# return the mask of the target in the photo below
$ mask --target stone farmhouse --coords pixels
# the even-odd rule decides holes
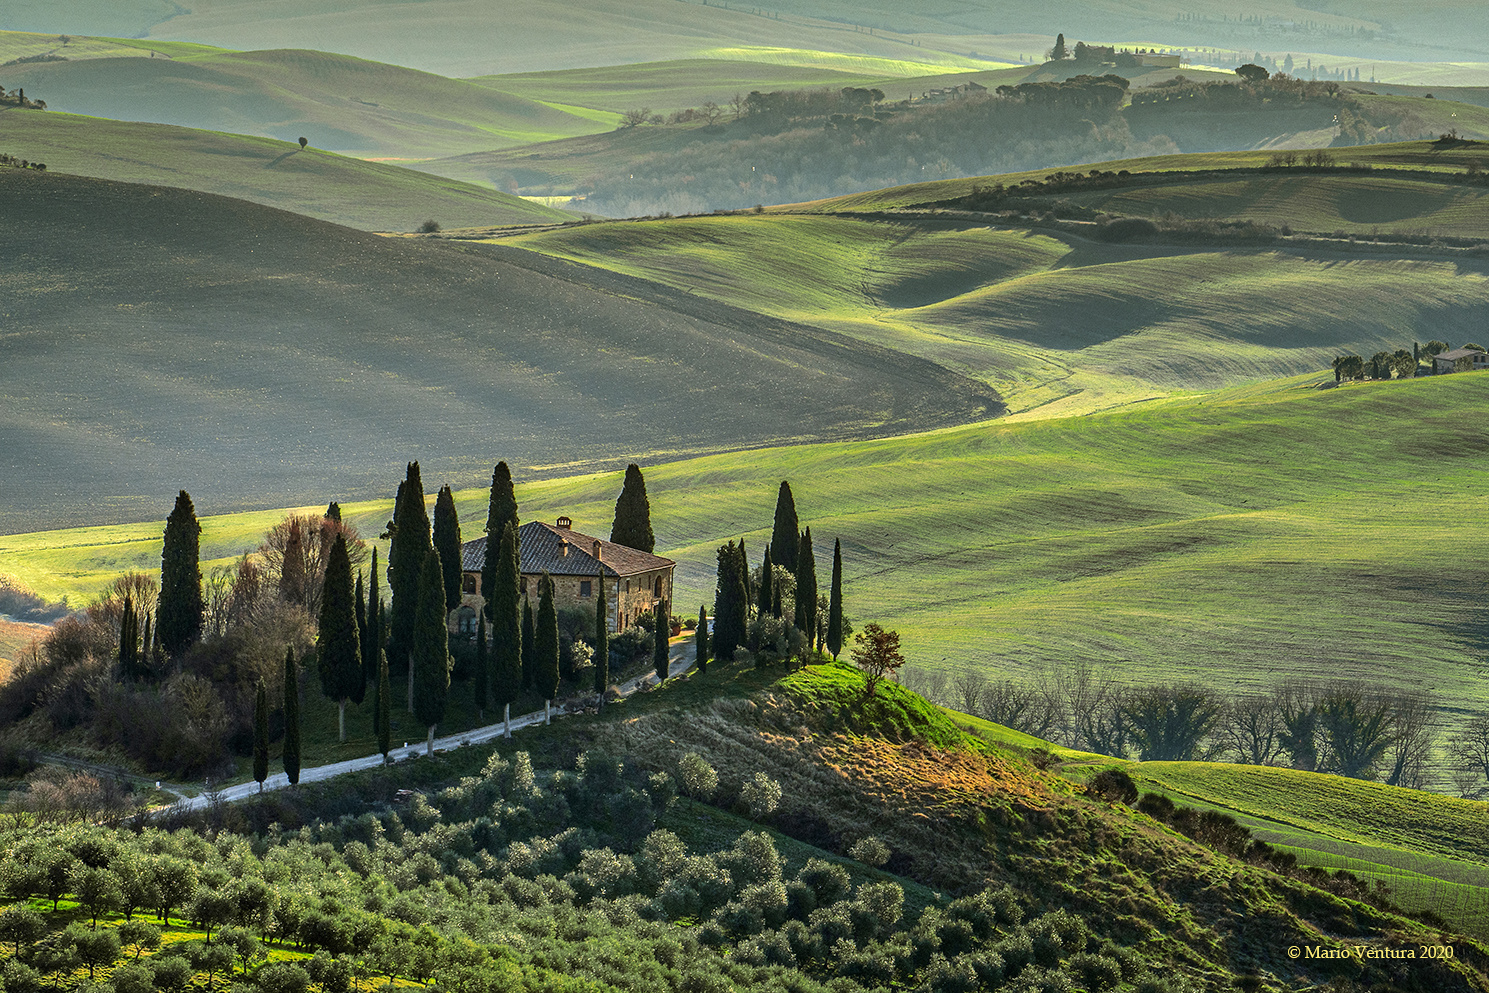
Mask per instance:
[[[540,576],[545,570],[553,580],[556,608],[581,606],[593,609],[602,571],[609,629],[613,634],[632,624],[639,613],[653,610],[660,598],[672,602],[675,561],[574,531],[569,517],[559,517],[555,524],[532,521],[518,527],[521,589],[536,605]],[[484,601],[480,594],[481,571],[484,565],[487,536],[462,543],[462,603],[450,616],[451,633],[475,633]]]
[[[1440,353],[1434,357],[1434,372],[1438,374],[1489,369],[1489,354],[1479,350],[1467,348],[1460,348]]]

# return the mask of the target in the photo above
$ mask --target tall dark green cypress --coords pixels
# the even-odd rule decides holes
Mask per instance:
[[[379,586],[378,549],[373,547],[369,576],[366,615],[366,622],[362,628],[363,635],[362,648],[362,661],[368,684],[375,685],[378,677],[378,665],[379,653],[382,647],[382,612]]]
[[[427,553],[433,548],[430,523],[425,504],[419,464],[413,461],[407,465],[407,473],[398,502],[389,557],[389,581],[392,597],[388,627],[388,653],[391,665],[399,672],[406,672],[413,643],[413,632],[419,594],[419,576]]]
[[[602,564],[597,577],[596,594],[596,622],[595,641],[593,653],[594,675],[593,686],[595,691],[600,697],[600,707],[604,705],[604,695],[609,685],[609,663],[607,603],[604,568]]]
[[[559,642],[553,584],[549,574],[544,570],[540,580],[539,604],[535,623],[534,650],[536,658],[535,677],[535,688],[545,701],[545,724],[551,722],[551,703],[555,697],[559,684]]]
[[[827,628],[825,639],[828,650],[836,660],[843,646],[842,563],[840,539],[835,539],[834,553],[830,586]]]
[[[757,599],[756,608],[757,616],[764,617],[772,613],[774,599],[773,588],[774,584],[772,551],[767,545],[762,566],[761,580],[757,588]]]
[[[622,490],[616,502],[614,521],[610,541],[649,553],[654,552],[655,540],[651,524],[649,504],[644,478],[639,468],[634,462],[626,468]]]
[[[488,543],[495,538],[498,551],[494,580],[487,606],[493,621],[493,647],[491,663],[491,696],[493,703],[502,706],[506,735],[510,737],[510,705],[516,701],[524,686],[524,652],[530,651],[525,634],[520,588],[516,525],[508,520],[496,535],[488,538]]]
[[[159,640],[151,640],[154,636],[152,629],[152,616],[148,613],[144,616],[143,625],[143,632],[141,640],[141,655],[138,661],[137,671],[148,676],[152,668],[155,654],[155,647]]]
[[[746,617],[753,611],[755,590],[751,575],[744,539],[740,538],[738,545],[738,554],[740,574],[744,585]]]
[[[478,626],[476,637],[474,667],[472,673],[472,695],[478,710],[478,718],[484,723],[484,712],[488,702],[489,663],[485,614],[478,614]]]
[[[452,611],[460,606],[462,577],[461,542],[460,526],[451,488],[448,484],[440,489],[436,499],[432,536],[433,545],[440,555],[443,572],[446,611]]]
[[[661,599],[656,609],[656,624],[654,632],[654,667],[659,681],[665,681],[670,675],[669,656],[670,617],[667,600]]]
[[[307,603],[307,573],[304,537],[299,518],[291,518],[282,558],[278,588],[281,599],[288,603],[303,606]]]
[[[183,652],[199,639],[202,626],[204,609],[199,558],[200,527],[191,498],[185,490],[181,490],[165,527],[162,557],[161,587],[157,617],[157,636],[164,651],[173,658]]]
[[[118,657],[121,681],[131,683],[135,681],[137,673],[138,641],[138,619],[135,613],[131,594],[126,593],[122,610],[120,625],[120,633]]]
[[[322,590],[317,647],[317,662],[322,694],[338,703],[339,727],[339,741],[346,742],[345,704],[364,682],[360,649],[361,635],[357,625],[349,556],[344,535],[338,532],[328,555]]]
[[[494,467],[490,492],[488,514],[485,530],[486,537],[485,554],[482,571],[481,594],[487,605],[487,615],[496,628],[494,616],[490,611],[493,585],[496,580],[500,550],[501,537],[506,525],[509,521],[515,532],[520,525],[514,487],[509,467],[505,461],[501,461]]]
[[[357,662],[360,678],[353,681],[354,689],[349,698],[352,703],[360,705],[365,698],[368,681],[365,663],[365,650],[368,640],[368,621],[363,577],[360,571],[356,574],[355,599],[355,613],[359,635],[357,649]]]
[[[522,672],[523,688],[529,690],[535,689],[537,682],[537,671],[538,663],[535,645],[536,637],[536,626],[530,599],[524,596],[522,612]]]
[[[262,792],[264,783],[268,777],[269,759],[269,722],[266,685],[261,678],[257,684],[254,717],[253,762],[253,778],[259,785],[259,791]]]
[[[431,547],[426,553],[419,579],[419,595],[416,606],[411,662],[413,669],[413,714],[420,723],[428,728],[427,754],[432,756],[435,727],[443,720],[447,704],[451,666],[444,603],[443,572],[438,551]]]
[[[799,548],[799,522],[792,492],[788,482],[783,480],[780,485],[774,519],[771,543],[772,558],[775,564],[782,566],[794,574],[796,570],[797,556]]]
[[[701,605],[698,620],[695,639],[695,664],[700,673],[706,673],[709,650],[708,618],[706,611],[706,605]]]
[[[800,537],[797,565],[796,586],[796,627],[805,635],[809,649],[818,642],[817,617],[817,607],[818,589],[815,571],[815,564],[810,527]]]
[[[328,505],[327,509],[324,515],[325,518],[340,523],[342,522],[341,510],[337,501],[331,501]]]
[[[298,670],[292,645],[287,650],[284,665],[284,712],[285,726],[282,761],[290,785],[296,785],[299,781],[301,762]]]
[[[735,649],[745,645],[747,634],[747,594],[743,578],[740,574],[740,557],[738,547],[731,540],[727,545],[719,547],[713,638],[714,659],[722,663],[732,662]]]
[[[391,691],[386,653],[380,646],[378,650],[378,676],[375,693],[374,720],[374,730],[379,750],[386,761],[391,748],[391,738],[390,703]]]

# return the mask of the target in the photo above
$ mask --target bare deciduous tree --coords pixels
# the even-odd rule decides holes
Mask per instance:
[[[1153,685],[1129,691],[1121,707],[1122,716],[1126,719],[1132,741],[1137,746],[1140,761],[1187,761],[1209,757],[1207,742],[1225,708],[1218,694],[1204,686],[1190,685]]]
[[[286,569],[285,557],[288,550],[292,555],[297,544],[291,537],[297,528],[302,539],[298,542],[299,562],[290,563],[292,575],[303,576],[303,584],[297,581],[285,596],[289,601],[305,608],[311,617],[318,616],[326,564],[332,544],[338,534],[344,535],[352,568],[356,571],[368,558],[371,553],[352,525],[321,516],[312,514],[287,517],[267,533],[257,552],[262,562],[258,583],[271,588],[278,588]]]
[[[1450,758],[1453,779],[1461,794],[1466,797],[1481,797],[1489,792],[1489,715],[1474,718],[1457,734],[1449,738],[1447,747]]]
[[[1275,697],[1255,695],[1233,699],[1228,705],[1216,731],[1225,747],[1243,764],[1270,765],[1280,760],[1283,755],[1282,735],[1284,730]]]

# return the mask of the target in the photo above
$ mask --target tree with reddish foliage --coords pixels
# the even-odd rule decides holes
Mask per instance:
[[[865,672],[867,695],[874,696],[877,684],[885,678],[894,678],[896,672],[906,661],[900,650],[899,635],[894,631],[885,631],[880,625],[871,622],[865,625],[864,630],[855,636],[856,647],[852,651],[853,663]]]

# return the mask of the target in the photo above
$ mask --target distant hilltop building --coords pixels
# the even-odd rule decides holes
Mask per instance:
[[[569,517],[559,517],[554,525],[535,521],[523,524],[518,528],[521,589],[536,603],[540,576],[545,570],[553,580],[555,607],[585,606],[593,610],[600,574],[603,569],[608,628],[614,633],[632,624],[639,613],[653,610],[660,598],[672,602],[675,561],[574,531]],[[451,631],[475,634],[478,616],[485,604],[480,592],[487,537],[462,543],[462,603],[452,615]]]
[[[1434,373],[1441,374],[1462,371],[1473,371],[1489,369],[1489,353],[1475,348],[1459,348],[1437,354],[1434,358]]]

